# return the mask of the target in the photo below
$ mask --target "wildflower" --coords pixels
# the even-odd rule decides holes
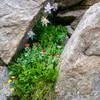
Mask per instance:
[[[43,52],[40,52],[40,54],[43,54]]]
[[[5,84],[7,83],[3,83],[3,87]]]
[[[43,50],[43,54],[44,53],[47,51]]]
[[[45,7],[45,8],[44,12],[48,12],[50,15],[51,11],[52,7],[53,8],[50,4],[49,2]]]
[[[49,56],[52,56],[52,54],[49,54]]]
[[[58,61],[61,63],[62,61],[63,60]]]
[[[39,47],[41,46],[39,45],[38,45]]]
[[[14,91],[14,88],[11,88],[10,91]]]
[[[10,84],[11,88],[14,88],[14,85],[12,84]]]
[[[37,45],[37,43],[34,43],[34,45]]]
[[[61,48],[62,47],[58,45],[57,48]]]
[[[49,46],[48,48],[50,48]]]
[[[46,18],[45,18],[41,19],[41,20],[43,27],[45,25],[46,27],[49,22]]]
[[[27,39],[31,38],[33,41],[33,36],[36,34],[31,30],[27,33]]]
[[[44,20],[45,17],[44,16],[40,19],[43,20]]]
[[[57,54],[54,55],[57,57],[59,57],[59,55]]]
[[[8,83],[11,83],[12,81],[13,80],[8,80]]]
[[[53,9],[54,11],[58,9],[58,4],[56,3],[53,4]]]
[[[25,44],[25,46],[29,46],[29,44]]]
[[[16,76],[11,76],[12,79],[16,78],[14,77]]]
[[[37,97],[40,97],[38,96],[40,95],[36,94]]]

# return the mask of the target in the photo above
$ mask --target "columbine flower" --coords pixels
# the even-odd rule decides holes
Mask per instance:
[[[27,33],[27,39],[31,38],[32,39],[34,38],[32,37],[36,34],[31,30]]]
[[[11,83],[12,81],[13,80],[8,80],[8,83]]]
[[[41,20],[43,27],[45,25],[46,27],[49,22],[46,18],[45,18],[42,18]]]
[[[25,44],[25,46],[29,46],[29,44]]]
[[[58,9],[58,4],[56,3],[53,4],[53,9],[54,11]]]
[[[48,12],[50,15],[51,11],[52,7],[53,8],[50,4],[49,2],[45,7],[45,8],[44,12]]]

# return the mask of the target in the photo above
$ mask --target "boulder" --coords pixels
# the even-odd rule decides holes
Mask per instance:
[[[100,3],[96,3],[96,4],[92,6],[88,9],[78,25],[72,36],[67,43],[62,54],[60,58],[62,61],[59,66],[60,66],[59,77],[57,80],[57,82],[55,88],[56,95],[55,100],[100,100]]]
[[[65,8],[75,5],[82,1],[83,0],[56,0],[54,1],[58,2],[60,7]]]
[[[7,100],[7,97],[10,96],[11,93],[10,88],[10,83],[8,83],[9,78],[8,75],[8,71],[6,67],[4,66],[0,66],[0,100]]]
[[[57,16],[62,18],[63,16],[63,18],[66,17],[64,18],[69,17],[69,18],[74,17],[75,19],[69,22],[72,22],[68,24],[71,24],[71,26],[75,31],[75,29],[80,21],[83,15],[86,11],[88,9],[81,9],[79,10],[74,10],[62,13],[59,13]]]
[[[17,0],[0,0],[0,63],[1,65],[1,61],[5,63],[6,64],[8,64],[13,56],[14,56],[16,52],[23,48],[23,45],[26,40],[26,34],[31,26],[32,26],[35,21],[38,17],[37,17],[41,8],[41,4],[45,1],[47,0],[21,0],[23,1]]]

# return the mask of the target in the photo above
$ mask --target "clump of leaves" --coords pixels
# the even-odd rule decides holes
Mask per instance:
[[[16,78],[14,79],[12,84],[14,85],[14,92],[13,94],[17,96],[20,100],[48,100],[50,97],[52,100],[51,96],[53,92],[55,82],[58,77],[59,68],[57,67],[59,56],[61,53],[63,49],[62,42],[67,33],[67,29],[63,26],[60,25],[60,26],[49,25],[46,27],[43,26],[38,22],[33,29],[36,35],[33,39],[34,40],[29,41],[29,45],[26,45],[26,46],[23,52],[17,56],[17,57],[8,67],[10,71],[9,75],[11,76],[15,76]],[[60,48],[56,47],[60,44]],[[34,43],[35,42],[37,43]]]

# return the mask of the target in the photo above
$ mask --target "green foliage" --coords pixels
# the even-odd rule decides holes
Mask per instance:
[[[36,34],[36,35],[33,40],[34,41],[29,41],[30,45],[30,46],[25,47],[24,51],[20,54],[18,56],[8,67],[10,71],[9,76],[13,76],[17,77],[13,80],[15,82],[11,83],[14,85],[14,95],[15,95],[22,100],[48,100],[49,97],[52,93],[54,89],[54,84],[56,80],[58,77],[59,68],[57,66],[59,57],[54,54],[60,55],[62,51],[63,47],[62,45],[61,47],[62,42],[67,33],[67,29],[65,27],[61,26],[57,26],[49,25],[46,27],[42,26],[40,22],[37,22],[37,23],[33,29]],[[61,48],[57,48],[58,44],[59,46],[60,44]],[[35,44],[34,46],[34,42],[37,42],[36,46]],[[44,53],[43,51],[44,49]]]

